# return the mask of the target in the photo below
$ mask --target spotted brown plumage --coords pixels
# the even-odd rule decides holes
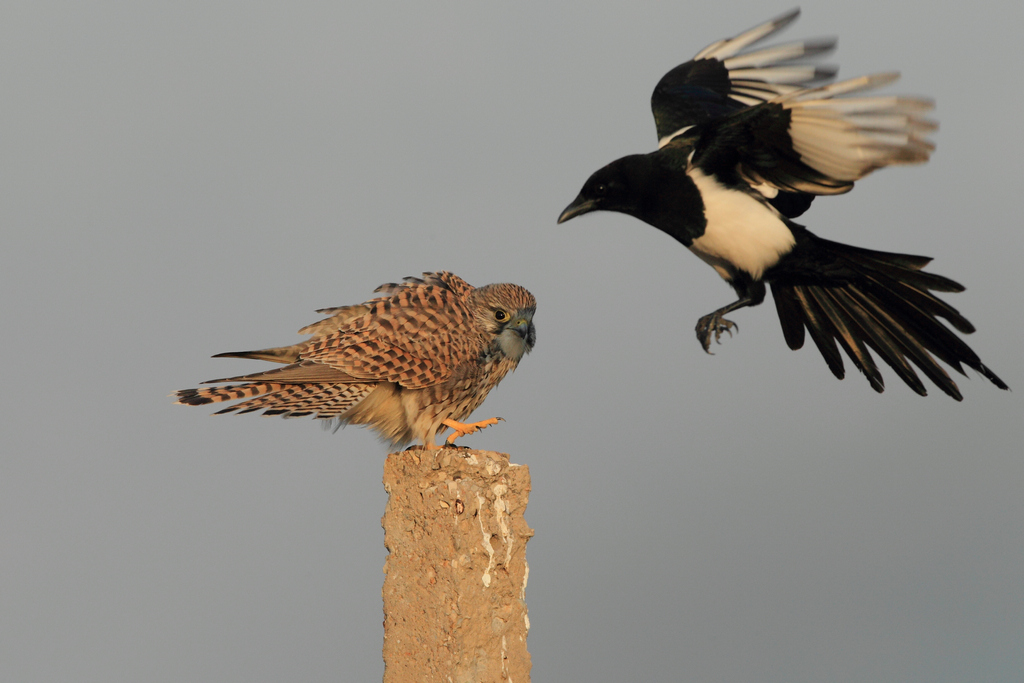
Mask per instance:
[[[515,284],[495,284],[475,288],[450,272],[437,272],[378,287],[381,296],[361,304],[317,311],[330,316],[299,331],[313,337],[296,345],[251,351],[226,353],[215,356],[259,359],[286,364],[268,371],[205,382],[210,383],[239,382],[228,386],[176,391],[179,404],[198,405],[246,399],[217,413],[264,411],[265,415],[336,420],[340,424],[367,424],[393,445],[415,442],[433,448],[435,435],[449,426],[455,431],[448,441],[494,423],[494,419],[468,425],[460,423],[481,405],[490,390],[532,349],[536,338],[533,317],[537,302],[527,290]]]

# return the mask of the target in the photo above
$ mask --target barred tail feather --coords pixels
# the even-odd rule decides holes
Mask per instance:
[[[964,365],[975,370],[1001,389],[1008,389],[1007,385],[981,362],[978,356],[941,318],[958,331],[965,334],[975,331],[973,325],[954,308],[934,295],[932,291],[962,292],[963,287],[948,278],[920,271],[930,258],[860,249],[807,235],[812,238],[800,246],[818,251],[816,256],[830,260],[834,268],[833,281],[810,283],[806,279],[783,273],[771,282],[773,296],[787,345],[794,350],[802,348],[807,331],[834,375],[841,380],[845,373],[840,347],[879,393],[884,390],[884,381],[871,353],[876,352],[912,390],[921,395],[927,395],[926,387],[915,371],[914,366],[952,398],[962,400],[960,390],[938,360],[964,375]]]
[[[340,384],[318,383],[292,384],[260,382],[225,387],[181,390],[177,392],[178,404],[199,405],[241,399],[249,399],[218,411],[213,414],[224,414],[234,412],[241,414],[263,410],[265,415],[276,415],[284,417],[302,417],[312,415],[321,419],[339,418],[368,395],[376,385],[368,384]]]
[[[280,389],[284,384],[260,382],[211,388],[201,388],[181,390],[174,393],[178,399],[175,403],[185,405],[203,405],[253,397]]]

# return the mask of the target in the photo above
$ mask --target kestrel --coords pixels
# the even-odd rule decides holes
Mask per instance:
[[[922,271],[931,258],[870,250],[822,239],[792,220],[807,210],[815,196],[847,193],[859,179],[884,166],[926,162],[935,146],[926,138],[937,126],[923,115],[933,107],[930,99],[862,94],[896,80],[898,74],[877,74],[824,85],[836,70],[805,62],[834,48],[835,40],[815,40],[747,49],[794,21],[797,10],[729,39],[717,41],[663,76],[650,99],[660,145],[657,151],[624,157],[594,172],[557,222],[602,209],[631,215],[672,236],[710,266],[733,288],[739,299],[699,319],[695,332],[704,350],[737,326],[723,316],[733,311],[762,303],[769,283],[786,343],[793,350],[803,347],[806,330],[837,379],[845,375],[840,346],[879,393],[884,383],[870,351],[874,351],[920,396],[928,392],[911,363],[950,396],[961,401],[962,394],[939,360],[962,373],[966,364],[1003,390],[1009,388],[956,333],[973,333],[970,321],[932,292],[960,292],[965,288],[947,277]]]
[[[230,386],[176,391],[179,404],[198,405],[241,399],[248,399],[215,413],[263,411],[268,415],[336,420],[340,424],[366,424],[394,446],[415,442],[435,449],[435,435],[447,427],[454,430],[445,443],[498,422],[500,417],[469,424],[462,423],[535,344],[535,299],[529,291],[515,284],[494,284],[475,288],[450,272],[435,272],[378,287],[381,296],[358,305],[318,310],[330,317],[299,330],[312,338],[291,346],[244,352],[223,353],[216,356],[258,359],[287,364],[268,371],[206,382],[241,382]]]

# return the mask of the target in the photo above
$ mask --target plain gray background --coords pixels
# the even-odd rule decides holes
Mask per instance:
[[[888,391],[878,396],[855,370],[836,382],[815,349],[787,350],[771,303],[735,314],[741,332],[706,356],[692,335],[697,318],[734,298],[718,276],[668,237],[622,214],[593,214],[556,227],[555,219],[592,171],[621,155],[655,148],[648,96],[662,74],[704,46],[790,9],[758,2],[451,3],[11,2],[0,13],[0,207],[4,358],[0,474],[0,681],[373,681],[381,676],[382,461],[388,449],[364,429],[324,432],[312,421],[208,416],[210,409],[173,406],[169,391],[261,366],[210,354],[297,342],[296,329],[318,318],[312,309],[364,301],[378,284],[427,270],[450,269],[474,284],[513,280],[537,295],[538,346],[475,415],[508,420],[463,442],[531,465],[530,641],[535,681],[1020,681],[1024,671],[1024,393],[1022,297],[1020,3],[810,2],[783,40],[838,34],[841,77],[900,68],[898,91],[937,98],[938,151],[927,166],[882,171],[844,197],[820,199],[802,220],[827,239],[936,257],[932,269],[969,286],[949,299],[980,329],[967,340],[1016,393],[1001,392],[977,376],[959,381],[966,400],[916,396],[885,367]]]

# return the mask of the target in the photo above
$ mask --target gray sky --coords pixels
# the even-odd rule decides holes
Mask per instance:
[[[531,465],[530,644],[536,681],[1019,681],[1024,667],[1024,487],[1020,183],[1021,169],[1020,3],[810,2],[783,39],[839,34],[840,76],[900,68],[904,79],[892,90],[937,98],[938,151],[927,166],[882,171],[845,196],[820,200],[802,220],[821,236],[862,246],[934,256],[933,270],[969,286],[947,299],[979,327],[968,342],[1016,392],[1001,392],[977,376],[959,381],[966,400],[916,396],[885,368],[888,391],[878,396],[848,362],[848,379],[836,382],[815,349],[787,350],[771,303],[735,314],[741,332],[706,356],[692,334],[697,318],[734,298],[715,273],[657,230],[619,214],[593,214],[556,227],[555,219],[593,170],[622,155],[655,148],[648,96],[662,74],[704,46],[789,9],[757,2],[460,3],[24,2],[9,0],[0,19],[0,204],[4,371],[0,473],[0,681],[370,681],[381,676],[382,464],[387,450],[366,430],[322,431],[313,421],[228,416],[172,405],[169,391],[258,366],[210,354],[293,342],[320,307],[363,302],[378,284],[429,270],[450,269],[474,284],[515,281],[537,295],[538,347],[476,413],[508,420],[463,442]]]

